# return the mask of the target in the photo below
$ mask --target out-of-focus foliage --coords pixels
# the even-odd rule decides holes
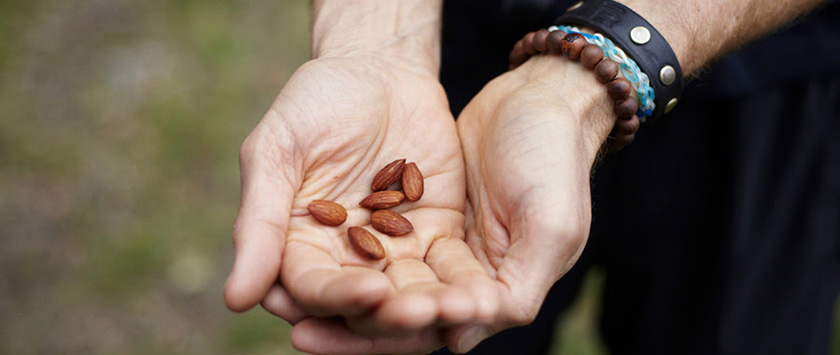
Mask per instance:
[[[0,353],[292,353],[288,340],[288,325],[258,309],[242,316],[225,309],[220,292],[232,260],[230,234],[239,199],[238,150],[240,143],[262,115],[293,70],[308,58],[308,2],[297,0],[278,1],[46,0],[0,2],[0,219],[3,246],[0,250]]]

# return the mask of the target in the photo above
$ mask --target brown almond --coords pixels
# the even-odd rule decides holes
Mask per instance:
[[[397,206],[404,201],[405,195],[400,191],[387,190],[375,192],[368,196],[360,202],[360,206],[371,209],[385,209]]]
[[[371,215],[371,223],[374,228],[379,231],[390,236],[399,236],[407,234],[413,231],[413,226],[408,220],[399,214],[388,210],[376,210]]]
[[[352,245],[357,252],[373,260],[379,260],[385,258],[385,250],[381,243],[375,236],[365,229],[361,227],[357,227],[349,227],[347,231],[350,244]]]
[[[414,162],[406,164],[402,175],[402,187],[406,199],[410,201],[416,201],[420,199],[424,191],[424,179],[422,174],[416,164]]]
[[[344,207],[332,201],[320,200],[315,200],[309,203],[307,208],[310,214],[320,223],[329,226],[337,226],[343,223],[347,217],[347,212]]]
[[[400,179],[404,170],[405,159],[398,159],[388,164],[377,173],[374,178],[371,185],[373,191],[379,191],[387,189],[390,185]]]

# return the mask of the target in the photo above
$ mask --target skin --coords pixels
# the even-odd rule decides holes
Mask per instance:
[[[437,77],[439,64],[440,1],[331,0],[313,2],[313,59],[301,67],[285,86],[272,107],[244,143],[241,151],[242,203],[234,231],[236,259],[225,289],[225,302],[233,311],[244,311],[261,302],[264,308],[295,325],[291,334],[292,345],[307,353],[423,353],[447,344],[455,352],[467,351],[492,334],[533,320],[550,286],[575,264],[587,240],[591,218],[589,175],[597,154],[615,120],[606,91],[588,71],[562,57],[539,56],[489,82],[462,113],[455,126]],[[710,61],[818,5],[816,0],[719,0],[710,2],[625,0],[626,4],[651,22],[670,42],[687,76]],[[426,193],[420,201],[395,208],[414,224],[416,231],[406,237],[390,238],[375,232],[386,248],[389,257],[376,263],[358,256],[346,241],[346,226],[367,224],[369,212],[355,206],[370,192],[369,181],[380,167],[399,157],[416,162],[426,177]],[[340,228],[321,226],[305,213],[306,204],[313,199],[329,199],[348,207],[349,220]]]
[[[423,29],[408,27],[408,37],[398,34],[391,40],[379,39],[375,43],[388,42],[389,46],[358,50],[366,43],[345,41],[334,44],[326,37],[316,36],[313,46],[317,58],[303,65],[290,79],[271,108],[244,143],[241,151],[242,203],[234,230],[235,262],[225,290],[225,302],[233,311],[244,311],[262,301],[268,310],[295,324],[312,317],[342,317],[341,327],[362,334],[398,336],[428,329],[436,344],[444,344],[437,326],[456,327],[460,324],[494,318],[498,307],[492,280],[464,241],[465,169],[454,119],[449,111],[444,91],[437,80],[437,65],[428,66],[426,62],[407,63],[406,58],[424,57],[425,52],[405,50],[403,41],[413,45]],[[373,230],[369,224],[370,212],[357,204],[370,193],[370,181],[380,168],[399,157],[416,163],[425,176],[425,194],[421,201],[406,203],[392,209],[410,220],[416,229],[411,234],[391,238]],[[358,254],[347,241],[347,226],[366,226],[383,244],[388,257],[375,262]],[[334,201],[348,208],[348,220],[340,227],[322,226],[306,213],[307,203],[318,198]],[[314,23],[345,21],[324,10],[319,12]],[[369,51],[386,52],[390,55],[372,55]],[[412,8],[392,10],[414,12]],[[430,38],[440,37],[435,30]]]

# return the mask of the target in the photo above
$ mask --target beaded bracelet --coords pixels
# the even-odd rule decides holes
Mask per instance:
[[[522,39],[515,44],[510,54],[509,60],[511,69],[518,67],[533,55],[542,53],[551,54],[562,54],[574,61],[580,60],[584,67],[594,71],[598,80],[607,86],[607,92],[614,102],[614,113],[619,117],[606,141],[611,151],[618,151],[631,143],[641,123],[637,112],[640,106],[640,101],[630,80],[619,75],[620,65],[615,61],[605,57],[603,49],[597,45],[588,43],[583,35],[575,32],[567,33],[560,30],[550,31],[543,29],[538,31],[526,34]]]
[[[655,108],[647,121],[652,121],[672,111],[678,103],[683,87],[683,76],[679,62],[673,49],[661,33],[643,17],[617,0],[581,0],[570,8],[555,20],[556,25],[583,26],[608,38],[630,58],[634,60],[641,71],[649,76],[649,83],[655,93]]]
[[[603,51],[605,56],[616,62],[620,65],[621,71],[624,77],[631,81],[640,101],[640,106],[637,115],[640,119],[641,123],[645,123],[645,118],[652,115],[653,111],[656,107],[655,102],[655,93],[650,84],[650,79],[639,67],[634,60],[628,57],[623,50],[615,46],[613,42],[599,33],[590,34],[581,32],[577,27],[573,27],[562,25],[549,27],[548,31],[560,30],[567,33],[579,33],[585,38],[588,43],[598,45]]]

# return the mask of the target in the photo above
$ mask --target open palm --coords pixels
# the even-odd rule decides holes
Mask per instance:
[[[431,348],[443,339],[453,351],[465,352],[490,335],[512,326],[526,324],[534,319],[549,289],[576,261],[586,241],[591,217],[589,189],[589,174],[596,155],[614,120],[606,93],[590,72],[557,58],[537,56],[518,68],[491,81],[470,103],[461,114],[457,124],[467,172],[466,241],[473,254],[459,252],[459,259],[469,260],[470,266],[477,260],[492,280],[478,272],[482,293],[474,295],[476,302],[497,302],[495,312],[456,327],[440,327],[435,334],[422,327],[414,336],[401,339],[390,337],[366,337],[323,322],[307,326],[310,335],[303,350],[321,353],[407,353]]]
[[[435,78],[395,68],[385,61],[331,58],[309,61],[294,74],[269,111],[243,145],[241,153],[242,203],[234,233],[236,260],[224,294],[229,308],[242,311],[265,299],[270,311],[300,326],[292,342],[303,343],[312,338],[306,329],[325,329],[330,316],[343,316],[341,324],[361,333],[382,334],[407,332],[438,324],[456,324],[491,315],[494,302],[473,302],[477,294],[484,294],[491,280],[464,242],[465,179],[463,162],[455,125],[442,89]],[[375,173],[386,164],[400,157],[416,163],[425,176],[425,194],[419,201],[405,203],[392,209],[411,221],[415,231],[400,237],[388,237],[369,227],[370,211],[357,205],[371,191],[370,184]],[[381,240],[387,255],[384,260],[373,261],[356,253],[347,240],[346,229],[350,226],[364,226]],[[307,204],[316,199],[332,200],[348,209],[348,220],[338,228],[320,225],[306,211]]]

